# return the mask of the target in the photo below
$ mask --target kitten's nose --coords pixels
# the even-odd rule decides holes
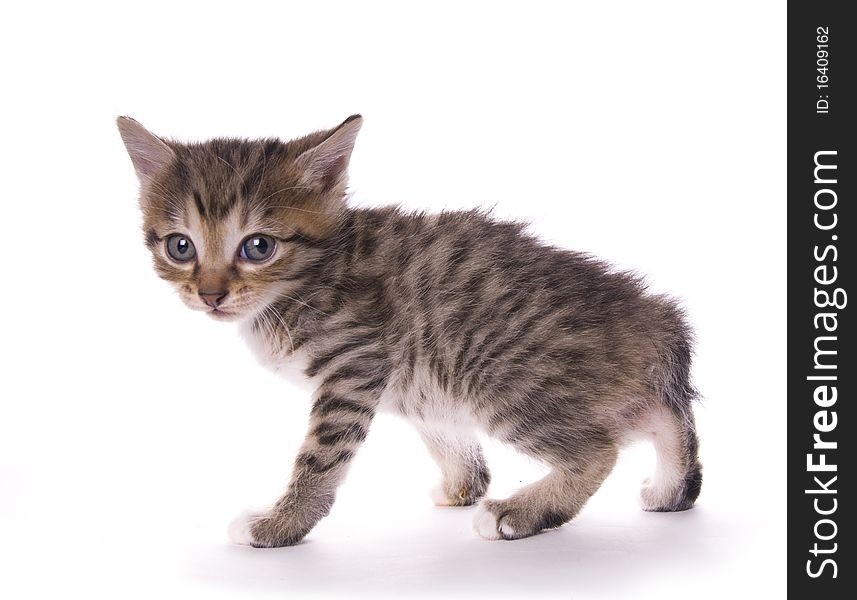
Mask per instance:
[[[198,294],[205,304],[213,308],[218,307],[226,297],[228,295],[228,291],[206,291],[199,289]]]

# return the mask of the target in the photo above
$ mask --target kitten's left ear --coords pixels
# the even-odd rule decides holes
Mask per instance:
[[[139,179],[144,183],[167,167],[175,158],[175,154],[171,148],[159,138],[147,130],[138,121],[126,116],[119,116],[117,120],[118,129],[131,159]]]
[[[300,154],[297,158],[295,163],[301,171],[303,183],[312,188],[321,191],[327,191],[340,186],[344,187],[347,180],[347,168],[357,135],[362,125],[363,120],[361,115],[357,114],[351,116],[333,130],[322,142]]]

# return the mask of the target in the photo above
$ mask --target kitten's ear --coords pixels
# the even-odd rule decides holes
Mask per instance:
[[[347,179],[347,168],[357,135],[362,125],[363,120],[361,114],[351,116],[336,128],[322,141],[313,147],[305,151],[297,157],[296,164],[302,173],[302,182],[312,188],[322,191],[326,191],[345,184]]]
[[[131,159],[139,179],[144,182],[149,180],[169,165],[176,158],[173,150],[162,140],[147,130],[138,121],[126,116],[119,116],[117,120],[118,129]]]

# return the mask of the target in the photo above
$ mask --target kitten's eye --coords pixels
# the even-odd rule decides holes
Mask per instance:
[[[182,235],[171,235],[166,240],[166,249],[169,256],[174,260],[180,262],[186,262],[193,259],[196,255],[195,247],[189,238]]]
[[[265,235],[255,235],[246,239],[242,244],[240,248],[240,257],[252,261],[263,261],[271,256],[275,248],[275,242],[273,238]]]

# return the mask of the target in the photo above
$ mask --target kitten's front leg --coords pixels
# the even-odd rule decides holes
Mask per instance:
[[[230,525],[229,534],[233,542],[258,547],[277,547],[297,544],[329,512],[335,499],[336,489],[344,477],[351,460],[366,436],[378,402],[380,390],[377,384],[367,391],[365,384],[350,386],[322,386],[315,395],[308,433],[296,459],[290,484],[286,492],[271,509],[263,513],[242,515]]]

